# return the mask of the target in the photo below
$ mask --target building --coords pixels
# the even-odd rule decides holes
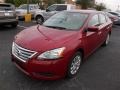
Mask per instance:
[[[5,0],[0,0],[0,3],[3,3],[4,1]]]

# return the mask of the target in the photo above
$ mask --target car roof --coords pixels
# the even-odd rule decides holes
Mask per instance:
[[[37,5],[39,4],[28,4],[31,6]],[[28,5],[26,4],[20,4],[23,5]]]
[[[90,10],[71,10],[67,12],[77,12],[90,14],[94,14],[101,13],[105,13],[102,11]]]
[[[55,5],[69,5],[74,6],[76,5],[70,4],[52,4]]]
[[[12,5],[14,4],[8,3],[0,3],[0,5]]]

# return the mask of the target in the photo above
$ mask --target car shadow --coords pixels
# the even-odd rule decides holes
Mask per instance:
[[[79,90],[83,90],[81,89],[80,88],[82,88],[82,85],[79,80],[77,76],[73,78],[70,79],[66,78],[68,79],[64,78],[66,79],[52,80],[48,81],[50,80],[39,80],[31,78],[24,74],[18,69],[14,67],[16,71],[14,72],[20,77],[18,78],[17,78],[19,82],[19,84],[21,84],[19,88],[24,89],[22,90],[26,90],[26,88],[29,88],[29,90],[49,90],[47,89],[52,90],[61,90],[61,88],[64,88],[64,90],[68,90],[66,89],[71,90],[68,88],[74,87],[78,87],[79,86]],[[15,83],[17,83],[16,81]],[[27,87],[26,85],[27,83]],[[20,79],[21,78],[23,79]]]

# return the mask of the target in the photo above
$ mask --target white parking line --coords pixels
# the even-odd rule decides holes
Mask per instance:
[[[25,28],[25,29],[29,27],[27,27],[19,25],[18,26],[18,27]]]

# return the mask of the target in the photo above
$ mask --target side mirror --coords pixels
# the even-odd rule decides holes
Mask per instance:
[[[88,31],[92,32],[96,32],[100,29],[99,28],[95,26],[90,26],[92,27],[88,27]]]

